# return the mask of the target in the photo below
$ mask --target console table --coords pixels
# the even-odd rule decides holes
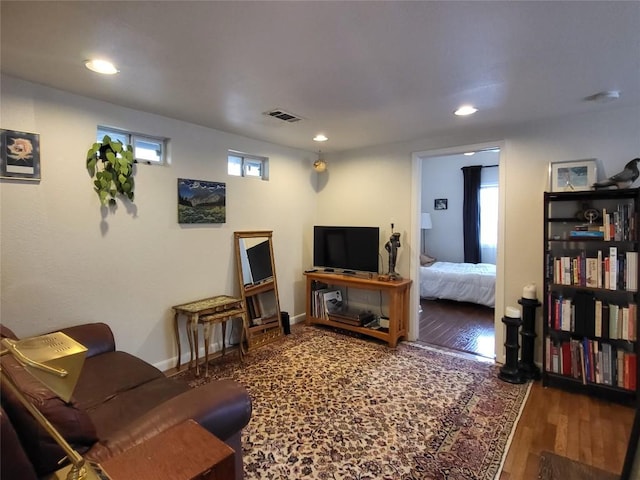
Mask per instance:
[[[212,326],[220,322],[222,326],[222,355],[225,351],[226,321],[238,317],[242,318],[244,326],[246,310],[242,299],[225,295],[217,296],[183,304],[172,307],[175,313],[174,318],[174,328],[178,351],[176,370],[180,370],[181,360],[181,349],[178,322],[181,313],[187,317],[186,329],[190,350],[189,368],[191,368],[195,353],[195,362],[196,376],[200,375],[199,366],[198,324],[203,324],[203,330],[205,353],[205,376],[208,375],[209,348]],[[240,359],[243,359],[241,344],[239,350]]]
[[[318,272],[306,272],[306,324],[321,324],[356,332],[386,341],[390,347],[395,347],[399,339],[408,335],[408,324],[410,289],[412,283],[411,279],[391,280],[381,280],[377,278],[365,278],[353,275]],[[320,282],[332,286],[341,286],[359,289],[380,291],[389,295],[389,325],[388,332],[334,321],[324,317],[313,316],[313,311],[311,307],[313,287],[313,282]]]

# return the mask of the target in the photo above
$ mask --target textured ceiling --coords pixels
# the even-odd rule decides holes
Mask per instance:
[[[470,128],[500,126],[625,105],[640,105],[640,2],[486,2],[364,1],[360,2],[302,1],[274,2],[144,1],[38,2],[1,1],[1,69],[3,73],[105,101],[275,143],[310,150],[320,147],[311,138],[320,131],[330,138],[321,148],[328,152],[451,133]],[[102,56],[116,63],[121,73],[105,78],[83,68],[83,59]],[[603,105],[584,101],[584,97],[605,89],[622,90],[619,101]],[[278,107],[304,118],[292,124],[264,116],[262,112]],[[455,117],[451,112],[464,103],[474,103],[480,111],[471,117]]]

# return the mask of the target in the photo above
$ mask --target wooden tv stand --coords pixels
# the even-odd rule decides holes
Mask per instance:
[[[406,279],[391,281],[378,280],[377,276],[373,278],[365,278],[353,275],[319,272],[306,272],[306,325],[317,324],[326,325],[364,334],[387,342],[390,347],[395,347],[399,339],[407,336],[408,326],[410,287],[413,280]],[[313,282],[320,282],[332,286],[344,286],[358,289],[379,291],[389,294],[389,325],[388,332],[344,323],[331,320],[324,317],[313,317],[312,302]]]

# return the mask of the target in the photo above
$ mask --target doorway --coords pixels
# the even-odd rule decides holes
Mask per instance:
[[[498,266],[501,258],[499,244],[501,223],[500,198],[500,144],[482,144],[416,154],[420,179],[416,189],[418,198],[414,199],[419,220],[417,224],[420,234],[420,258],[416,280],[420,306],[418,317],[418,340],[431,345],[474,354],[492,359],[496,358],[497,346],[502,343],[502,332],[496,312],[501,298],[499,287],[502,283]],[[463,225],[463,206],[470,201],[465,199],[462,167],[480,166],[480,189],[472,194],[479,199],[479,252],[475,259],[469,260],[469,253],[465,254],[464,231],[470,228]]]

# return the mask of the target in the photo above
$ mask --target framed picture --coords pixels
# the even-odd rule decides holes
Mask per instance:
[[[226,183],[186,179],[178,178],[178,223],[183,224],[195,224],[226,223]]]
[[[437,210],[446,210],[448,207],[448,199],[435,199],[434,202],[434,209]]]
[[[40,161],[39,138],[39,134],[0,129],[0,177],[10,179],[29,180],[40,181]]]
[[[591,190],[592,186],[597,180],[597,168],[595,159],[580,160],[561,162],[552,162],[549,167],[550,183],[551,192],[580,191]]]

